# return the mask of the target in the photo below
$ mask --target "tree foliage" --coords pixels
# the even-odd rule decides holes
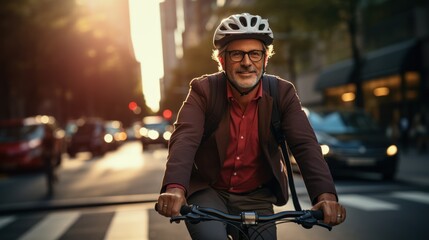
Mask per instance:
[[[114,14],[107,15],[107,10],[102,9],[96,13],[92,12],[85,6],[80,5],[74,0],[64,0],[60,1],[50,0],[3,0],[0,6],[0,31],[2,35],[0,46],[0,63],[2,67],[0,71],[0,76],[4,84],[0,93],[1,103],[0,110],[1,117],[20,117],[37,114],[51,114],[62,120],[84,116],[94,116],[112,119],[127,118],[128,114],[127,104],[131,99],[143,104],[139,68],[130,51],[129,36],[126,31],[127,15]]]

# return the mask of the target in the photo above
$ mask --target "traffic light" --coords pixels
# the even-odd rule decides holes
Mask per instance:
[[[141,109],[135,101],[130,101],[132,102],[129,102],[128,106],[129,110],[130,110],[135,114],[139,114],[141,113]]]
[[[138,106],[136,102],[132,101],[128,104],[128,107],[131,111],[135,111],[136,110]]]
[[[171,119],[173,114],[171,110],[169,109],[165,109],[162,114],[165,119],[169,120]]]

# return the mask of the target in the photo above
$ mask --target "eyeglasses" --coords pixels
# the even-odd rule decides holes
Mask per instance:
[[[264,51],[260,50],[252,50],[247,52],[239,50],[234,50],[230,51],[226,51],[228,54],[230,58],[233,62],[241,62],[246,54],[250,57],[249,58],[252,62],[256,62],[260,61],[265,54]]]

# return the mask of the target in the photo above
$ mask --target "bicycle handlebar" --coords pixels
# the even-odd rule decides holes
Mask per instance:
[[[317,221],[323,219],[323,212],[320,210],[315,211],[311,210],[295,211],[284,211],[269,215],[259,215],[254,211],[242,212],[241,214],[237,215],[230,214],[211,208],[200,207],[196,205],[183,205],[180,211],[182,216],[171,217],[170,222],[184,220],[193,222],[197,222],[211,220],[220,220],[236,222],[246,225],[256,225],[259,223],[265,223],[283,220],[289,218],[291,221],[301,225],[305,228],[311,228],[316,225],[332,230],[332,226]]]

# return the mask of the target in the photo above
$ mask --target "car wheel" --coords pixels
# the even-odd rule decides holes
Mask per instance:
[[[396,174],[396,169],[394,168],[389,168],[385,169],[381,174],[382,174],[382,179],[385,181],[390,181],[394,179]]]
[[[393,172],[386,172],[382,173],[382,179],[385,181],[390,181],[394,179],[395,177],[395,172],[391,171]]]
[[[56,158],[55,166],[57,167],[61,165],[62,161],[62,157],[60,153]]]
[[[69,157],[71,158],[75,158],[76,156],[76,152],[68,152]]]
[[[146,150],[144,149],[148,150],[150,145],[149,143],[146,143],[142,144],[142,150]]]

